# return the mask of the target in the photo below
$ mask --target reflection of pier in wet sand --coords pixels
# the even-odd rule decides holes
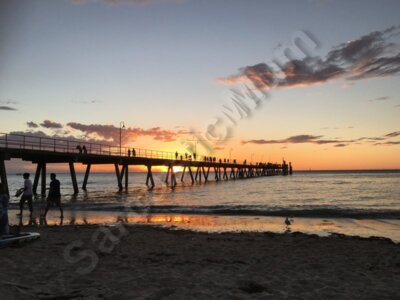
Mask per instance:
[[[225,159],[224,160],[213,157],[197,157],[197,161],[190,156],[175,153],[155,150],[141,149],[134,149],[102,144],[89,143],[85,141],[56,139],[14,134],[0,134],[0,170],[1,180],[8,188],[5,161],[15,158],[31,162],[37,165],[33,186],[35,195],[40,179],[41,187],[41,194],[44,195],[46,190],[46,166],[50,163],[64,163],[69,165],[73,187],[75,195],[79,191],[76,176],[74,164],[79,163],[87,166],[82,187],[86,191],[91,165],[108,164],[114,165],[116,174],[117,184],[120,190],[128,188],[129,180],[129,166],[138,165],[147,167],[146,185],[151,189],[155,186],[151,167],[158,166],[163,166],[167,167],[165,183],[173,188],[177,185],[177,180],[174,167],[184,168],[180,179],[183,183],[185,175],[190,176],[191,184],[211,181],[210,173],[214,175],[214,180],[218,181],[253,178],[265,176],[285,175],[292,174],[292,166],[284,161],[282,164],[261,162],[255,164],[239,163]]]

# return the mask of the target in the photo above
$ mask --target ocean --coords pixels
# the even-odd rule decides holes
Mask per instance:
[[[74,196],[69,174],[58,174],[62,189],[62,197],[66,212],[63,224],[96,223],[112,223],[119,221],[134,223],[147,223],[195,230],[216,231],[272,231],[276,232],[299,231],[324,235],[335,233],[355,235],[387,237],[400,242],[400,171],[313,171],[311,172],[295,172],[293,176],[278,176],[216,182],[213,181],[191,184],[187,177],[183,183],[180,182],[180,173],[177,173],[178,185],[173,189],[164,183],[165,173],[154,173],[156,187],[150,192],[145,185],[146,173],[129,173],[129,190],[119,193],[115,173],[92,173],[89,178],[86,192],[80,190],[79,194]],[[21,175],[12,174],[8,177],[11,195],[21,186],[23,181]],[[49,223],[57,224],[57,210],[53,210],[49,216]],[[44,199],[38,198],[35,202],[35,211],[44,206]],[[11,209],[17,209],[18,198],[11,196]],[[283,221],[285,217],[289,217],[293,223],[287,228]],[[82,185],[84,174],[77,174],[79,187]],[[13,217],[11,223],[18,221]]]

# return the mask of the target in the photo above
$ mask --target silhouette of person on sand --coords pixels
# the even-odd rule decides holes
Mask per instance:
[[[60,181],[56,178],[56,174],[51,172],[50,176],[51,180],[50,184],[49,193],[47,199],[47,203],[43,217],[44,218],[46,218],[47,214],[48,211],[51,205],[54,204],[59,207],[61,213],[60,218],[63,218],[63,209],[61,201],[60,185]]]
[[[19,190],[23,190],[22,196],[21,196],[19,204],[20,209],[20,213],[16,215],[21,215],[22,217],[24,203],[27,201],[28,203],[29,208],[30,212],[30,216],[32,216],[33,210],[33,206],[32,202],[33,194],[32,183],[30,179],[29,180],[30,175],[29,173],[25,173],[23,174],[24,182],[24,186]]]

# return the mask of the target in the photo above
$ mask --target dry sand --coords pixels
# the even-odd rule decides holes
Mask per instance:
[[[57,227],[25,228],[25,231],[39,231],[42,239],[20,247],[0,249],[0,299],[208,299],[215,298],[240,299],[400,299],[400,245],[385,239],[369,239],[341,236],[325,237],[309,236],[299,233],[288,234],[256,233],[233,233],[211,234],[172,230],[147,226],[129,226],[123,238],[114,240],[115,244],[107,243],[101,246],[106,233],[110,228],[116,237],[120,234],[119,228],[108,227],[100,232],[98,226],[67,226]],[[85,269],[92,261],[87,257],[76,263],[68,262],[90,255],[99,259],[95,269],[87,274],[78,274],[78,270]]]

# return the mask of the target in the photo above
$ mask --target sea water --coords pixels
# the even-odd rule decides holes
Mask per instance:
[[[86,191],[81,191],[74,197],[70,174],[56,174],[61,183],[62,197],[66,212],[63,224],[92,223],[112,223],[118,221],[170,225],[196,230],[217,231],[271,231],[278,232],[290,230],[321,234],[327,234],[331,232],[365,236],[380,236],[387,237],[400,242],[400,171],[324,171],[322,172],[297,172],[292,176],[277,176],[215,182],[213,172],[208,177],[213,179],[205,184],[201,183],[192,184],[186,173],[184,182],[180,182],[181,174],[177,173],[178,184],[174,189],[164,183],[165,173],[154,173],[156,187],[150,191],[145,185],[146,173],[129,173],[129,189],[119,192],[115,173],[92,173],[89,178]],[[21,175],[12,174],[8,177],[11,195],[22,185],[23,180]],[[42,209],[46,199],[38,197],[35,201],[35,212]],[[53,210],[49,216],[49,223],[57,223],[57,210]],[[11,196],[11,208],[17,209],[18,198]],[[290,217],[292,224],[289,229],[283,222],[285,217]],[[82,185],[84,174],[77,174],[79,187]],[[14,216],[10,222],[18,222]]]

